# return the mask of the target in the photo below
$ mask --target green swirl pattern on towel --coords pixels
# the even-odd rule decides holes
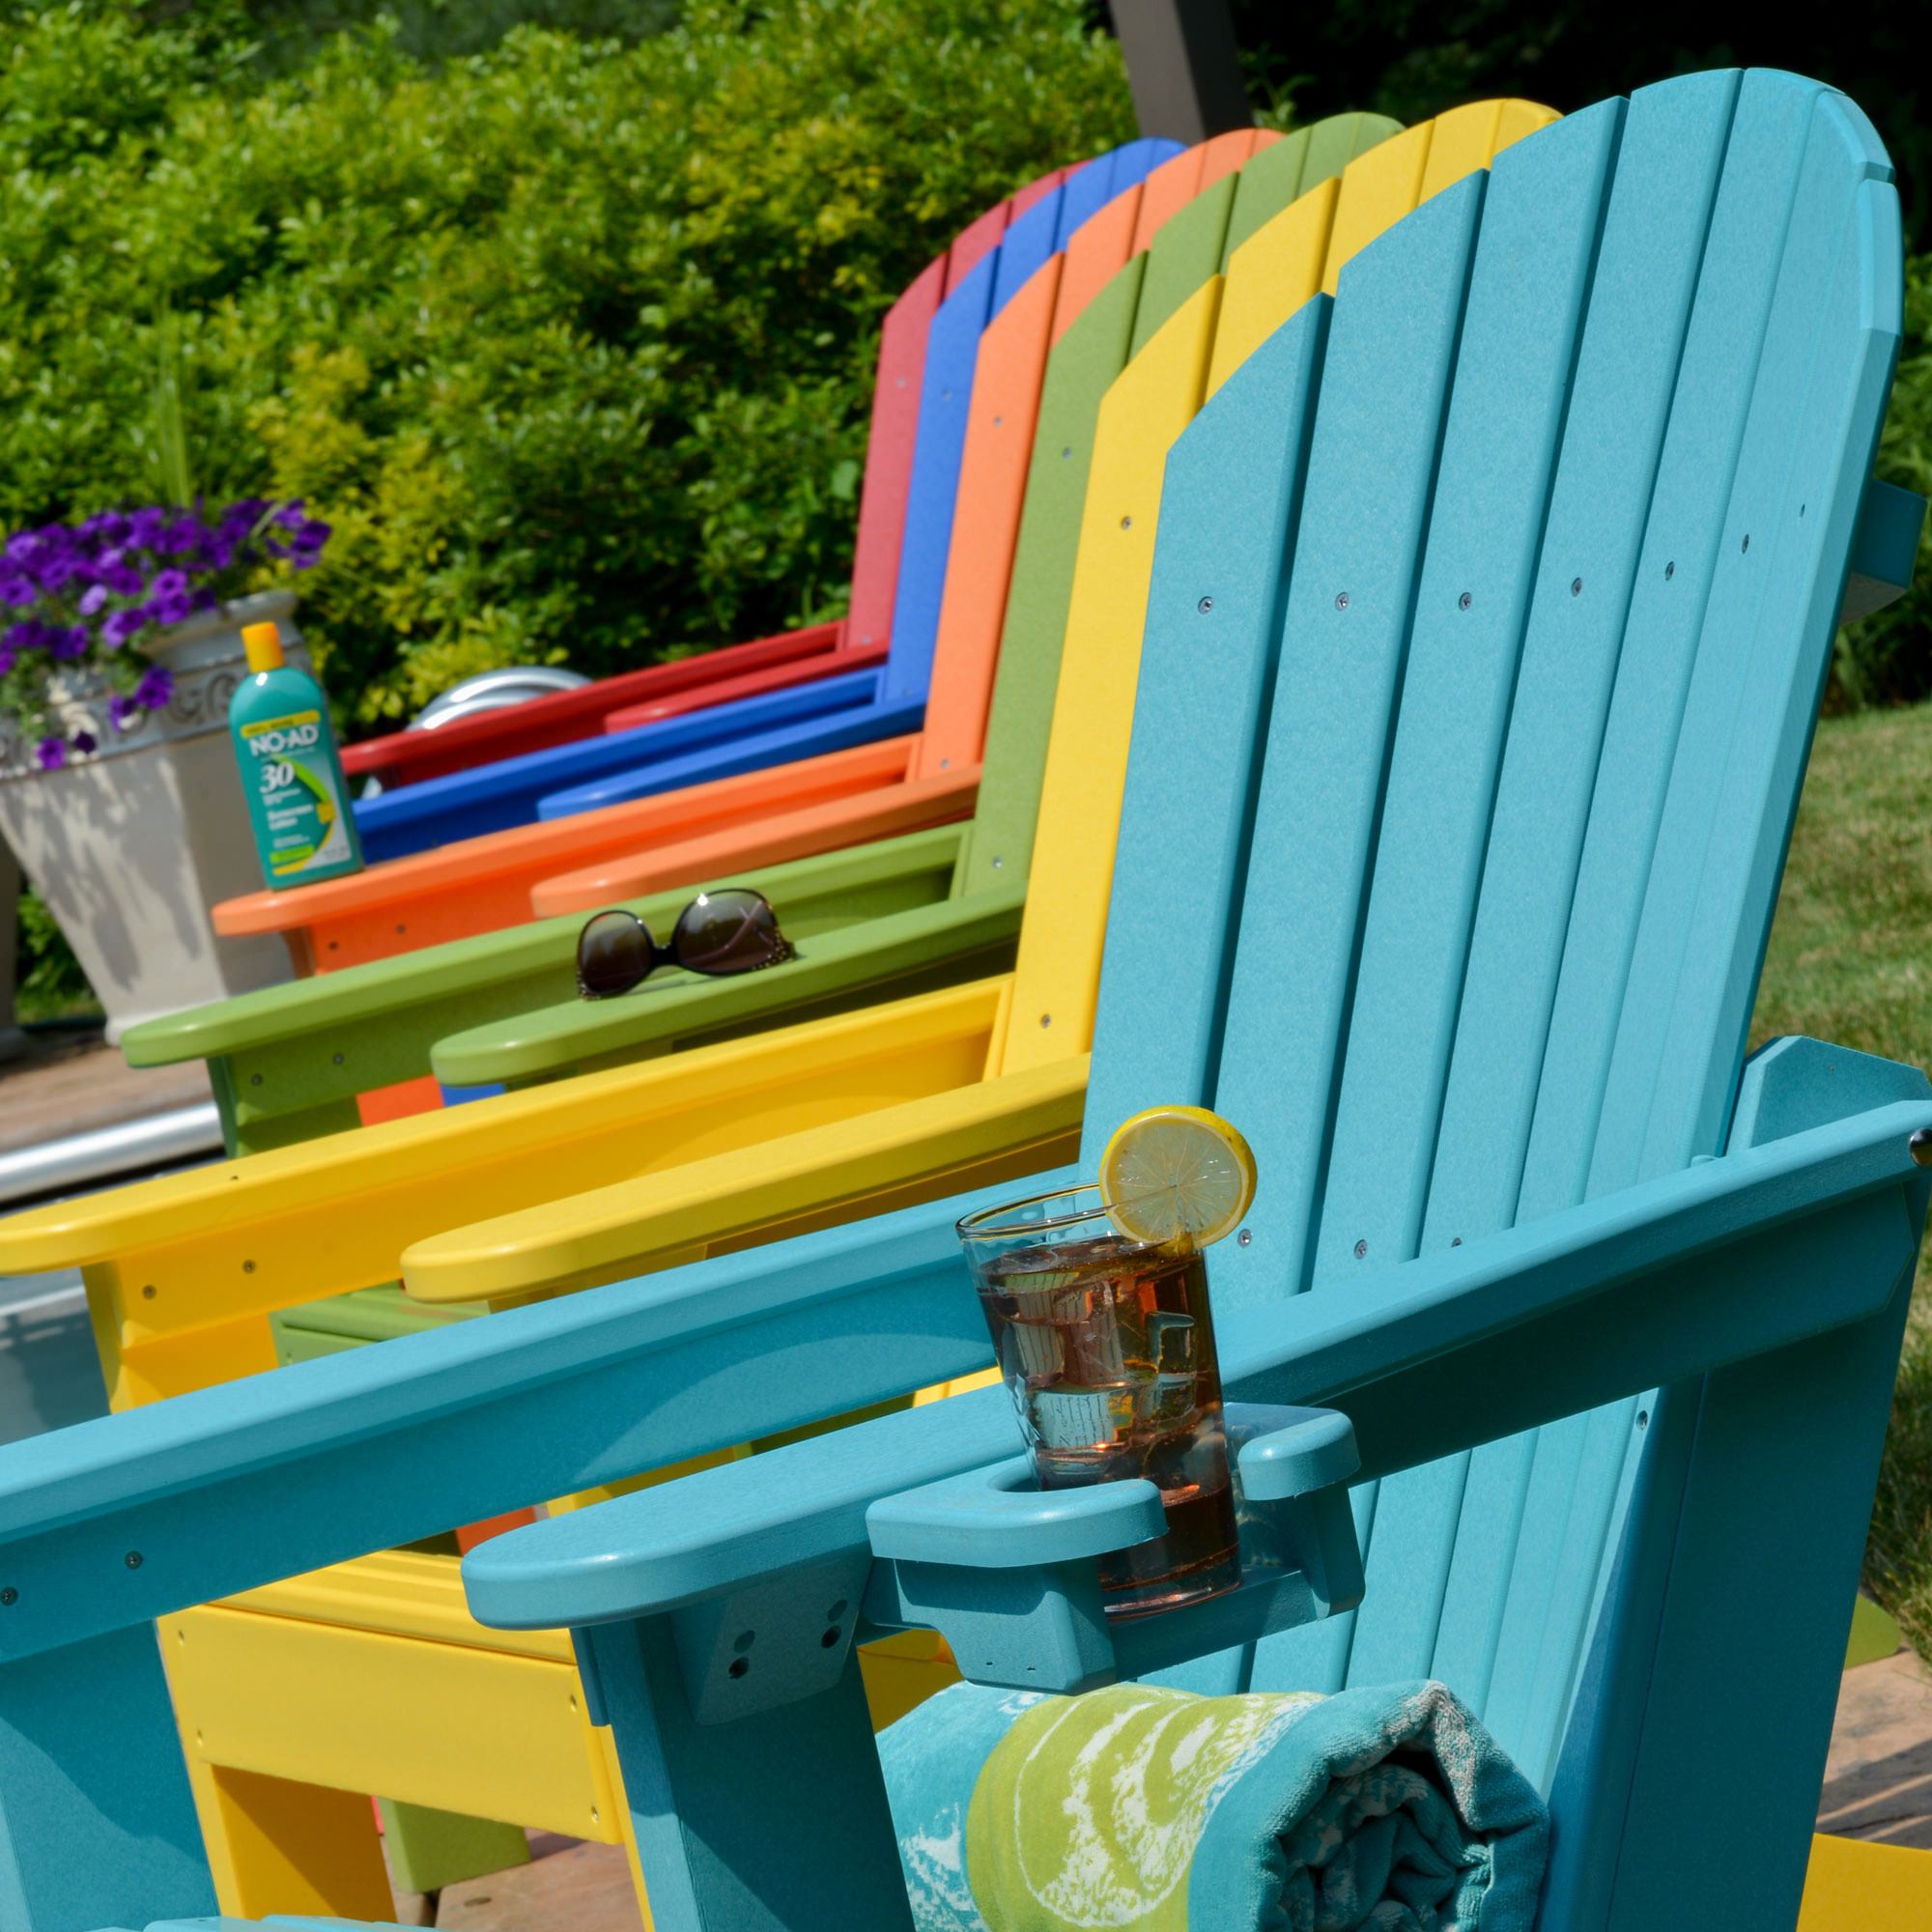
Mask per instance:
[[[1024,1922],[1044,1932],[1081,1932],[1090,1927],[1132,1928],[1132,1932],[1186,1932],[1189,1867],[1209,1818],[1231,1782],[1261,1758],[1294,1719],[1322,1700],[1313,1692],[1206,1698],[1153,1685],[1130,1684],[1073,1698],[1043,1697],[1020,1714],[981,1769],[974,1788],[967,1828],[968,1868],[980,1897],[1027,1900],[1034,1909]]]
[[[879,1739],[918,1932],[1530,1932],[1547,1852],[1548,1817],[1539,1797],[1471,1714],[1439,1683],[1350,1689],[1330,1698],[1304,1692],[1205,1697],[1154,1684],[1124,1684],[1071,1699],[957,1685],[902,1719]]]

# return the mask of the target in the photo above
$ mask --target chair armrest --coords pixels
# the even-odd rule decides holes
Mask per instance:
[[[1333,1406],[1352,1421],[1367,1479],[1855,1321],[1882,1307],[1913,1264],[1931,1178],[1914,1158],[1914,1135],[1932,1134],[1932,1090],[1919,1072],[1804,1041],[1781,1041],[1748,1070],[1730,1153],[1426,1260],[1403,1264],[1340,1294],[1307,1293],[1223,1315],[1216,1331],[1229,1396],[1248,1402]],[[866,1512],[880,1498],[1010,1456],[1018,1431],[1003,1390],[989,1389],[796,1444],[497,1538],[466,1558],[465,1580],[477,1617],[508,1629],[613,1621],[683,1606],[798,1564],[867,1552]],[[1804,1124],[1867,1098],[1879,1104]]]
[[[121,1037],[121,1049],[130,1066],[153,1066],[249,1051],[324,1031],[333,1032],[389,1018],[420,1004],[440,1007],[470,992],[557,967],[567,975],[582,920],[571,917],[538,922],[371,961],[337,972],[268,986],[137,1024]]]
[[[799,941],[795,957],[772,970],[727,978],[668,977],[648,982],[633,996],[596,1001],[574,999],[448,1036],[432,1049],[432,1069],[448,1086],[530,1082],[636,1053],[644,1047],[895,980],[947,959],[974,961],[981,974],[997,970],[989,955],[1003,949],[1009,964],[1024,907],[1024,885],[902,911]]]
[[[866,1580],[865,1616],[877,1627],[938,1629],[969,1680],[1018,1690],[1071,1691],[1178,1664],[1203,1653],[1247,1644],[1360,1603],[1364,1579],[1359,1543],[1346,1485],[1357,1465],[1350,1424],[1336,1411],[1233,1405],[1224,1409],[1228,1447],[1234,1462],[1240,1577],[1232,1589],[1151,1616],[1115,1621],[1107,1615],[1094,1558],[1161,1536],[1168,1527],[1157,1489],[1145,1479],[1104,1483],[1073,1491],[1042,1492],[1025,1455],[884,1498],[867,1512],[873,1565]],[[747,1700],[716,1645],[679,1642],[689,1694],[701,1721],[719,1721]],[[727,1624],[743,1623],[733,1603],[723,1609]]]
[[[1054,1150],[1077,1134],[1084,1106],[1088,1055],[953,1089],[723,1154],[455,1229],[413,1243],[403,1255],[404,1286],[418,1299],[440,1302],[496,1300],[618,1278],[651,1261],[808,1214],[862,1212],[868,1199],[993,1162],[1015,1174],[1049,1163]]]
[[[1921,1072],[1799,1039],[1772,1046],[1747,1074],[1730,1152],[1467,1245],[1393,1267],[1339,1295],[1308,1294],[1269,1308],[1233,1311],[1218,1329],[1227,1384],[1250,1401],[1333,1403],[1354,1420],[1365,1476],[1378,1476],[1819,1335],[1878,1312],[1913,1268],[1932,1179],[1918,1163],[1932,1152],[1932,1094]],[[1879,1103],[1809,1125],[1804,1120],[1863,1096]],[[1808,1107],[1800,1090],[1822,1073],[1839,1091],[1810,1094],[1824,1108]]]
[[[474,995],[521,998],[544,976],[555,980],[554,998],[570,993],[582,914],[570,914],[433,946],[219,1001],[139,1024],[122,1037],[122,1052],[132,1065],[153,1065],[256,1051],[327,1034],[327,1048],[345,1053],[339,1090],[347,1095],[371,1084],[358,1073],[359,1057],[347,1030],[410,1022],[425,1056],[413,1072],[427,1071],[429,1045],[450,1030],[450,1012]],[[856,852],[840,850],[777,864],[729,881],[755,886],[806,932],[839,917],[843,901],[876,891],[880,885],[949,871],[957,862],[958,835],[932,831]],[[655,931],[667,933],[693,895],[695,874],[679,874],[680,884],[629,902]]]
[[[991,1350],[952,1228],[957,1217],[1009,1194],[1006,1183],[660,1275],[281,1369],[0,1447],[0,1587],[15,1593],[0,1617],[0,1661],[29,1656],[325,1565],[856,1408],[985,1365]],[[1017,1438],[1003,1390],[988,1390],[1008,1427],[991,1453],[1009,1452]]]
[[[510,880],[534,880],[632,851],[654,840],[688,838],[723,823],[756,817],[872,783],[890,783],[903,777],[911,740],[882,740],[784,765],[759,768],[641,800],[612,811],[553,823],[540,822],[464,839],[310,886],[244,895],[217,904],[211,913],[216,931],[229,936],[300,931],[326,923],[385,913],[409,914],[426,898],[485,890]]]
[[[480,1103],[404,1119],[40,1207],[0,1219],[0,1275],[112,1263],[126,1319],[142,1329],[173,1330],[392,1280],[409,1244],[513,1203],[530,1209],[579,1189],[613,1185],[650,1165],[649,1151],[686,1138],[698,1121],[719,1146],[746,1148],[732,1168],[739,1191],[757,1187],[755,1149],[763,1144],[760,1109],[781,1094],[795,1100],[838,1078],[884,1078],[982,1043],[1002,1009],[1004,981],[983,981],[715,1044],[704,1052],[592,1073]],[[681,1174],[712,1171],[702,1162],[667,1167],[653,1200],[675,1202]],[[700,1217],[684,1216],[676,1224],[694,1240]]]
[[[356,802],[355,820],[366,852],[376,859],[402,857],[484,832],[511,829],[535,817],[560,815],[542,809],[547,797],[569,789],[579,793],[635,782],[635,788],[597,802],[608,803],[769,763],[790,742],[834,729],[834,722],[874,702],[877,673],[866,672],[783,687],[611,735],[598,735],[482,764]]]
[[[1167,1526],[1157,1487],[1146,1479],[1121,1480],[1050,1491],[1038,1488],[1030,1458],[1020,1455],[912,1489],[897,1491],[868,1507],[866,1525],[873,1554],[898,1561],[985,1569],[1025,1568],[1099,1555],[1164,1535]],[[1356,1473],[1359,1460],[1349,1419],[1330,1409],[1237,1408],[1229,1415],[1229,1438],[1246,1502],[1291,1501],[1344,1482]]]
[[[696,879],[724,879],[746,867],[798,859],[834,848],[904,835],[969,816],[976,803],[980,768],[975,765],[928,779],[914,780],[800,809],[756,825],[729,827],[653,847],[543,880],[531,890],[531,906],[539,916],[571,913],[581,916],[602,906]]]
[[[775,723],[738,738],[724,739],[698,750],[627,765],[624,769],[587,782],[563,784],[543,794],[535,803],[535,815],[546,822],[566,819],[719,778],[800,760],[849,747],[921,730],[924,713],[923,695],[915,699],[865,699],[856,696],[859,687],[878,684],[876,672],[795,689],[788,695],[795,699],[816,695],[822,707],[819,713],[793,724]],[[643,734],[674,732],[683,721],[673,720],[603,742],[616,749]],[[847,709],[831,709],[826,700],[846,689],[856,694]],[[744,705],[767,700],[740,700]]]
[[[1926,499],[1917,493],[1874,478],[1867,480],[1854,533],[1846,583],[1837,621],[1842,626],[1895,602],[1910,586],[1926,511]]]
[[[780,668],[752,670],[706,687],[696,687],[647,698],[609,712],[604,722],[604,731],[614,733],[744,696],[755,696],[782,684],[804,681],[801,671],[788,665]],[[887,663],[887,646],[875,644],[843,649],[835,656],[826,653],[816,676],[877,668]]]
[[[396,731],[344,748],[344,769],[351,779],[375,774],[391,783],[405,782],[590,735],[612,709],[662,694],[691,693],[701,701],[706,688],[739,674],[835,652],[843,623],[834,621],[595,681],[588,686],[507,707],[431,731]]]
[[[1023,1454],[884,1496],[867,1509],[867,1528],[873,1554],[895,1560],[982,1569],[1026,1568],[1100,1555],[1161,1536],[1166,1526],[1158,1488],[1147,1478],[1097,1483],[1079,1488],[1045,1491],[1037,1486],[1030,1458]]]

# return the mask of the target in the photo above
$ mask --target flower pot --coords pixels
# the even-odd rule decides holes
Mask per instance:
[[[20,1055],[27,1041],[14,1023],[14,988],[17,964],[17,904],[21,889],[19,870],[4,839],[0,839],[0,1065]]]
[[[83,677],[61,689],[56,698],[68,731],[92,730],[100,750],[53,773],[39,770],[31,746],[0,730],[0,832],[62,929],[106,1011],[110,1040],[140,1021],[290,979],[292,962],[278,938],[217,938],[209,918],[212,905],[264,884],[227,733],[228,699],[246,669],[240,627],[271,620],[280,626],[291,663],[308,664],[291,621],[294,594],[272,591],[240,600],[162,633],[146,654],[174,673],[175,689],[166,707],[119,734],[106,724],[106,686]]]

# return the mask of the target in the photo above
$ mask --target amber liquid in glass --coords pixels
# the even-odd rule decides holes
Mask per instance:
[[[1168,1609],[1234,1587],[1239,1580],[1236,1532],[1205,1263],[1198,1254],[1164,1253],[1110,1236],[1016,1249],[993,1258],[983,1268],[981,1299],[1003,1375],[1019,1405],[1039,1483],[1049,1489],[1143,1476],[1159,1488],[1168,1524],[1166,1535],[1100,1558],[1103,1605],[1111,1616]]]

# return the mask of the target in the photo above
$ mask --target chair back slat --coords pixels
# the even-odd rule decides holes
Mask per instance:
[[[927,332],[952,278],[963,274],[1015,215],[1060,187],[1069,175],[1076,183],[1098,164],[1090,163],[1075,170],[1053,170],[985,214],[920,273],[883,318],[858,519],[848,614],[839,639],[841,647],[871,647],[890,639],[922,393]]]
[[[1065,189],[1058,185],[1007,225],[961,274],[959,248],[953,250],[948,291],[932,319],[927,338],[887,660],[880,693],[887,703],[920,702],[929,693],[968,418],[981,339],[988,325],[1054,253],[1062,223]],[[1181,153],[1172,142],[1141,141],[1103,158],[1110,181],[1123,184],[1162,156]],[[973,746],[949,746],[943,756],[967,755]]]
[[[882,324],[872,409],[857,523],[851,594],[842,640],[863,648],[885,643],[890,635],[917,424],[926,336],[944,293],[946,262],[943,256],[931,263],[889,310]]]
[[[1034,287],[988,327],[980,355],[999,372],[976,386],[961,483],[977,504],[970,527],[962,515],[947,568],[939,653],[969,657],[1000,633],[999,665],[980,743],[983,763],[979,811],[954,880],[955,895],[1007,883],[1029,872],[1087,493],[1097,413],[1103,395],[1131,356],[1141,315],[1151,300],[1169,314],[1228,260],[1227,233],[1238,213],[1252,229],[1294,205],[1310,155],[1348,156],[1386,136],[1395,125],[1378,117],[1350,114],[1281,140],[1231,135],[1207,144],[1200,174],[1209,174],[1246,143],[1250,157],[1159,230],[1152,250],[1129,257],[1123,194],[1086,223],[1064,253],[1055,314],[1056,338],[1044,370],[1035,378],[1019,340],[1032,326]],[[1100,796],[1116,795],[1125,757],[1124,734],[1109,744],[1090,730],[1086,757]],[[1074,1010],[1092,1012],[1092,968],[1104,913],[1104,889],[1082,896],[1078,911],[1090,939],[1086,988]],[[1036,420],[1022,491],[1019,447],[992,455],[1001,438],[1031,415]],[[971,748],[923,744],[918,768],[927,776]],[[1112,249],[1119,278],[1089,298],[1081,293]],[[1155,170],[1141,190],[1169,175],[1179,181],[1194,163],[1184,155]],[[1009,549],[997,556],[980,534],[1011,526],[1019,526]],[[1137,459],[1139,473],[1164,454],[1157,447]],[[1325,221],[1316,223],[1316,249],[1325,241]],[[935,687],[949,673],[935,658]],[[1067,316],[1085,298],[1077,327]],[[1162,293],[1145,293],[1150,275]]]
[[[1038,202],[1091,166],[1092,162],[1076,162],[1065,168],[1050,171],[1028,184],[1011,196],[1009,203],[1009,224],[1027,213]]]
[[[1092,1041],[1098,972],[1105,937],[1131,714],[1169,445],[1225,373],[1216,348],[1230,307],[1250,345],[1260,342],[1318,292],[1335,258],[1329,214],[1348,198],[1393,222],[1400,213],[1383,185],[1378,147],[1350,164],[1336,195],[1305,194],[1284,207],[1230,254],[1226,238],[1238,203],[1254,213],[1245,169],[1217,237],[1226,273],[1202,284],[1165,321],[1120,377],[1100,410],[1081,518],[1078,559],[1065,609],[1059,687],[1048,741],[1029,902],[1053,908],[1050,917],[1029,918],[1022,932],[1008,1031],[994,1063],[1009,1072],[1084,1052]],[[1153,282],[1161,246],[1204,258],[1208,236],[1191,220],[1164,229],[1146,271]],[[1254,161],[1271,191],[1288,185],[1270,148]],[[1427,140],[1417,143],[1403,179],[1420,182]],[[1352,185],[1358,171],[1374,176],[1372,187],[1357,195]],[[1210,215],[1222,207],[1205,196]]]

